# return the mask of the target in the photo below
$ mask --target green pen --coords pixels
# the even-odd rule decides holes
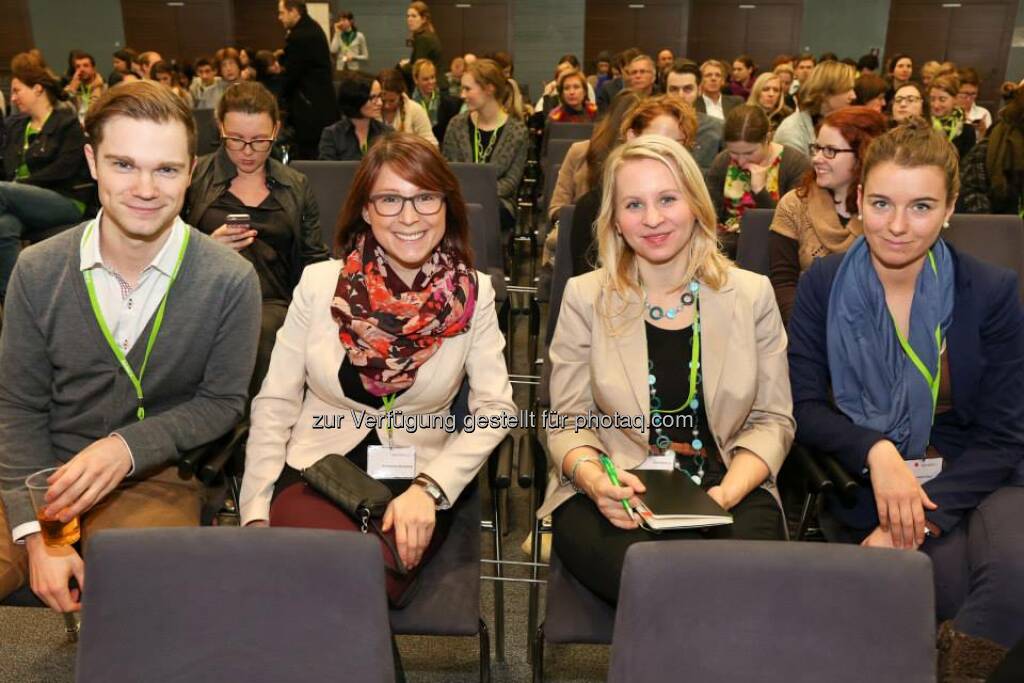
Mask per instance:
[[[622,487],[614,465],[610,458],[606,455],[602,453],[600,456],[600,460],[612,484],[618,487]],[[635,521],[633,510],[628,503],[627,499],[622,499],[621,502],[630,519]]]

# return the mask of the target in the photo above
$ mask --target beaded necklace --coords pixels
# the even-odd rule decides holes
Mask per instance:
[[[688,469],[676,459],[675,466],[699,486],[703,478],[705,460],[697,416],[699,401],[697,394],[697,388],[700,378],[698,371],[700,364],[700,324],[698,300],[699,296],[699,283],[694,280],[680,298],[680,305],[666,311],[660,307],[650,305],[644,294],[644,307],[653,321],[663,318],[674,319],[684,306],[696,305],[692,329],[688,395],[685,401],[675,409],[661,409],[661,398],[657,395],[653,361],[648,360],[650,404],[656,452],[677,454],[672,451],[672,441],[663,429],[661,416],[688,411],[693,417],[690,446],[693,451],[693,472]]]

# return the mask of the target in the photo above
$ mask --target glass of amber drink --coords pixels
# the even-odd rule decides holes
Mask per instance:
[[[45,512],[47,505],[45,498],[46,493],[49,487],[48,478],[59,468],[47,468],[31,475],[25,480],[41,529],[44,542],[51,546],[66,546],[77,542],[80,538],[80,528],[78,516],[66,523],[62,522],[57,518],[48,516]]]

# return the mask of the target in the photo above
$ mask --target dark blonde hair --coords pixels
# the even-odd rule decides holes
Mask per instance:
[[[512,99],[514,94],[508,84],[508,80],[505,76],[502,68],[495,60],[483,58],[465,66],[465,74],[470,74],[476,83],[484,90],[489,85],[494,88],[493,96],[508,114],[512,108]]]
[[[39,84],[52,106],[56,106],[61,97],[62,93],[60,82],[57,76],[41,59],[30,53],[20,53],[13,58],[11,64],[12,78],[16,79],[30,89]]]
[[[142,121],[149,121],[161,124],[180,123],[185,127],[189,156],[194,158],[196,150],[196,126],[190,109],[183,99],[152,79],[121,83],[108,90],[89,108],[84,121],[84,128],[90,144],[97,150],[102,141],[105,127],[110,120],[120,116]]]
[[[280,114],[276,98],[267,88],[257,81],[242,81],[231,86],[226,89],[216,108],[216,119],[223,124],[226,115],[231,112],[237,112],[247,114],[268,114],[275,126],[280,120]]]
[[[426,32],[436,33],[436,30],[432,22],[431,13],[428,5],[421,0],[415,0],[409,4],[407,9],[414,9],[420,15],[424,22],[419,31],[415,32],[413,35]]]
[[[866,183],[867,179],[874,168],[883,163],[890,162],[907,169],[929,166],[939,167],[945,178],[947,203],[953,203],[960,190],[958,152],[942,132],[935,129],[931,124],[921,117],[912,117],[902,124],[873,140],[868,147],[863,159],[860,181],[862,188]]]
[[[928,84],[929,96],[932,90],[937,89],[942,90],[949,94],[954,98],[959,94],[960,82],[958,78],[955,74],[946,74],[937,76]]]

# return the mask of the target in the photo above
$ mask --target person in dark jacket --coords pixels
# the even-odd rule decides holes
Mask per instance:
[[[379,120],[382,102],[382,89],[380,83],[360,73],[354,73],[341,81],[338,91],[338,106],[341,112],[340,120],[323,130],[319,143],[319,160],[361,161],[371,145],[380,137],[391,129]]]
[[[958,212],[977,213],[1019,214],[1024,207],[1024,88],[1019,87],[1014,90],[1011,101],[996,116],[995,124],[990,130],[988,136],[977,143],[960,163],[961,175],[961,190],[957,207]]]
[[[11,117],[5,122],[2,181],[0,185],[0,298],[5,295],[8,280],[17,260],[22,239],[31,239],[61,226],[80,222],[94,200],[94,188],[83,151],[86,140],[73,108],[58,105],[61,87],[56,75],[37,60],[19,58],[12,60],[12,103],[23,113]]]
[[[276,100],[264,86],[253,80],[230,87],[219,102],[216,112],[222,135],[220,149],[200,159],[194,172],[183,214],[186,222],[237,251],[252,263],[259,279],[262,296],[262,326],[250,396],[256,395],[268,367],[276,333],[283,322],[294,290],[306,265],[328,259],[328,252],[322,240],[319,210],[307,177],[270,157],[270,152],[280,127],[280,118]],[[249,216],[248,222],[228,221],[232,214]],[[332,223],[335,217],[324,217]]]
[[[287,121],[293,130],[291,159],[316,159],[321,130],[338,120],[333,90],[331,57],[326,36],[318,24],[308,15],[305,2],[294,0],[279,0],[279,21],[289,30],[280,62],[284,70],[281,88],[281,99],[287,111]]]
[[[412,69],[413,65],[421,59],[429,59],[434,65],[437,74],[442,73],[442,46],[433,24],[430,11],[428,5],[420,0],[415,0],[409,4],[406,14],[406,21],[409,32],[409,37],[405,43],[412,48],[410,58],[401,60],[399,64],[410,90],[415,86]]]
[[[863,161],[861,209],[864,233],[847,252],[818,259],[801,278],[789,326],[789,362],[798,442],[835,456],[843,468],[862,485],[850,506],[831,499],[822,525],[832,540],[860,542],[862,546],[919,550],[930,556],[934,568],[937,612],[940,628],[940,680],[985,679],[1008,648],[1024,636],[1024,531],[1019,522],[1024,503],[1024,326],[1017,275],[955,251],[939,238],[953,211],[958,188],[956,153],[943,134],[917,118],[874,140]]]

